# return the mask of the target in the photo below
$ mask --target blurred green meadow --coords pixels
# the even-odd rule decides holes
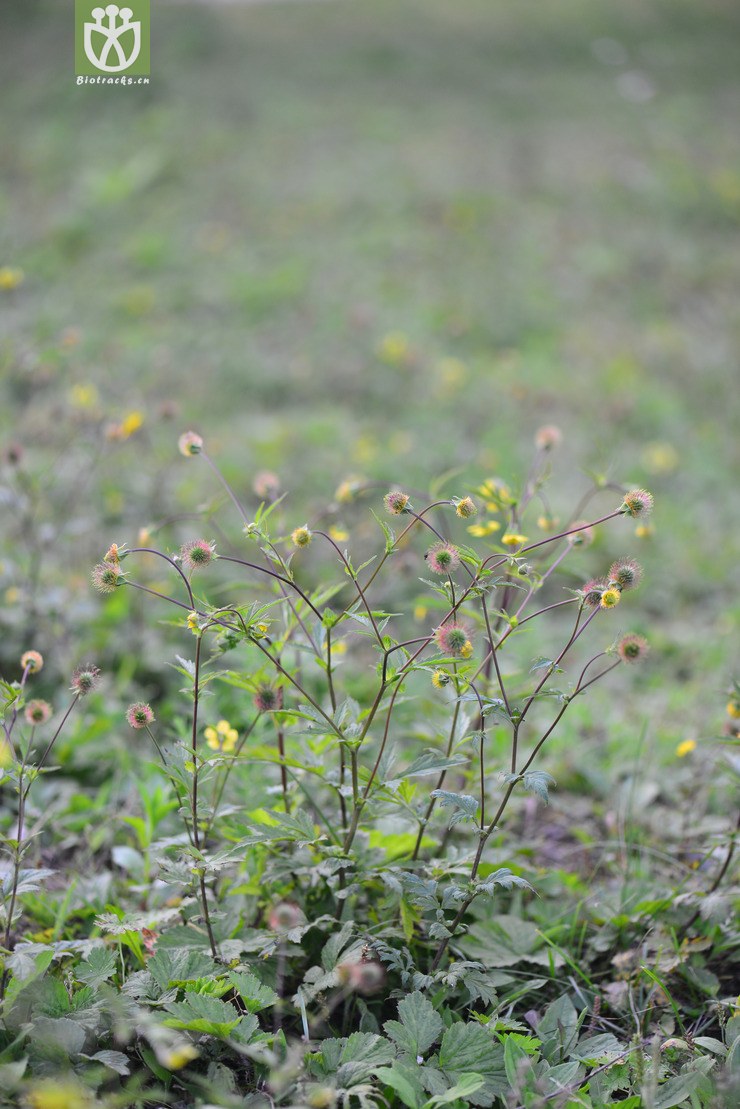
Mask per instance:
[[[622,554],[646,567],[638,602],[613,617],[615,631],[636,630],[651,640],[649,666],[596,692],[573,710],[545,762],[559,780],[537,864],[566,865],[555,846],[566,811],[583,823],[574,840],[604,834],[589,824],[594,806],[617,836],[636,820],[651,851],[699,836],[702,851],[729,825],[728,743],[721,737],[727,690],[737,672],[740,373],[740,10],[734,0],[517,1],[465,0],[202,4],[153,2],[152,78],[149,88],[76,87],[69,6],[43,0],[7,2],[3,6],[0,216],[0,446],[22,448],[22,481],[7,457],[2,472],[0,664],[11,679],[21,650],[35,645],[50,658],[37,690],[48,692],[83,656],[98,659],[110,682],[95,723],[81,715],[57,754],[82,793],[136,764],[119,710],[139,690],[167,689],[168,633],[121,591],[108,600],[91,592],[88,572],[112,541],[133,544],[144,526],[175,544],[192,534],[194,511],[238,534],[211,473],[177,456],[177,436],[188,427],[198,431],[243,500],[257,508],[251,482],[261,469],[279,474],[293,527],[304,523],[351,476],[403,487],[468,492],[489,476],[523,482],[539,425],[557,424],[565,440],[553,459],[553,513],[564,520],[593,476],[652,490],[657,506],[646,536],[624,519],[577,556],[562,582],[573,589]],[[603,493],[604,512],[619,505],[617,493]],[[353,536],[350,510],[336,519]]]

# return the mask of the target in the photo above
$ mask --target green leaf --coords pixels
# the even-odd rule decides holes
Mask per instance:
[[[428,999],[421,992],[416,991],[399,1002],[398,1009],[400,1021],[387,1021],[384,1025],[385,1032],[398,1046],[400,1050],[407,1053],[415,1058],[425,1054],[442,1033],[444,1026],[442,1019]]]
[[[406,770],[396,776],[401,779],[416,776],[422,776],[437,773],[455,766],[464,764],[468,761],[466,756],[458,755],[447,758],[432,750],[427,750],[416,758]]]
[[[471,1095],[479,1091],[486,1081],[483,1075],[474,1073],[468,1073],[460,1077],[459,1081],[444,1093],[436,1095],[426,1102],[423,1109],[432,1109],[439,1105],[449,1104],[459,1099],[471,1101]]]
[[[391,1063],[394,1057],[394,1050],[391,1044],[381,1036],[375,1034],[358,1032],[343,1040],[337,1072],[337,1081],[340,1086],[350,1087],[364,1082],[381,1067]]]
[[[74,973],[78,981],[82,982],[95,989],[115,973],[117,962],[116,955],[112,951],[102,947],[92,949],[84,962],[79,963]]]
[[[404,1105],[412,1109],[417,1109],[421,1104],[424,1093],[424,1089],[415,1072],[409,1067],[395,1061],[390,1068],[379,1068],[376,1072],[376,1078],[383,1084],[390,1087],[397,1095]]]
[[[470,795],[456,793],[441,789],[434,789],[429,796],[433,798],[438,798],[443,807],[452,807],[454,811],[449,822],[450,828],[466,820],[475,821],[478,805],[477,799]]]
[[[570,999],[566,994],[549,1004],[537,1026],[537,1035],[542,1041],[542,1055],[549,1063],[561,1063],[569,1057],[578,1033],[578,1015]]]
[[[163,947],[160,943],[155,954],[147,963],[147,969],[163,992],[175,986],[181,986],[205,977],[216,975],[220,968],[210,956],[202,951],[181,947],[171,948]]]
[[[173,1002],[166,1006],[166,1011],[171,1014],[170,1018],[165,1020],[164,1024],[170,1027],[213,1035],[222,1038],[227,1037],[240,1023],[242,1019],[232,1005],[210,996],[187,992],[182,1002]]]
[[[525,789],[534,793],[542,799],[545,803],[549,803],[549,788],[555,785],[555,778],[550,774],[543,771],[529,771],[523,775],[523,782]]]
[[[471,1074],[480,1075],[486,1080],[481,1088],[468,1095],[471,1104],[481,1106],[491,1106],[494,1097],[504,1094],[509,1088],[504,1066],[503,1047],[494,1041],[491,1034],[481,1024],[456,1022],[444,1032],[439,1054],[439,1065],[454,1083]]]
[[[672,1109],[688,1098],[700,1083],[705,1076],[699,1071],[688,1071],[669,1079],[657,1089],[652,1105],[653,1109]]]
[[[128,1076],[130,1073],[130,1067],[128,1057],[121,1052],[113,1050],[102,1050],[91,1056],[82,1056],[93,1061],[99,1062],[116,1073],[122,1076]]]
[[[279,999],[278,994],[269,987],[265,985],[251,972],[232,972],[229,976],[229,980],[239,995],[244,1006],[249,1013],[257,1013],[264,1009],[277,1003]]]

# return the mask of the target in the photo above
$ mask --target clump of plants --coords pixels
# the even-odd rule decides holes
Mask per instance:
[[[93,586],[104,596],[126,591],[146,599],[152,619],[167,620],[180,699],[153,705],[137,688],[124,716],[140,767],[141,816],[125,814],[136,844],[113,857],[127,873],[137,904],[123,908],[113,900],[69,931],[28,936],[23,914],[57,867],[28,866],[44,822],[42,811],[28,819],[31,788],[52,769],[53,749],[72,714],[101,681],[95,664],[74,673],[70,699],[62,716],[31,693],[43,660],[34,648],[23,654],[21,680],[4,684],[3,787],[16,798],[4,874],[1,1076],[35,1107],[145,1104],[252,1106],[406,1105],[411,1107],[573,1104],[603,1106],[634,1092],[657,1109],[711,1096],[710,1070],[731,1050],[739,1018],[723,1011],[723,1037],[674,1044],[666,1056],[641,1021],[626,1038],[615,1020],[603,1019],[594,983],[552,991],[536,1008],[514,1015],[515,1002],[549,985],[530,973],[518,978],[501,969],[523,962],[557,971],[564,958],[521,914],[538,881],[517,860],[517,811],[527,794],[545,805],[555,782],[547,767],[548,743],[566,727],[570,708],[617,669],[642,663],[649,648],[644,636],[618,626],[618,614],[631,613],[643,571],[630,556],[609,561],[587,580],[568,568],[600,529],[648,516],[654,500],[647,491],[597,483],[562,522],[556,520],[545,489],[558,429],[542,428],[529,474],[518,491],[496,477],[451,496],[424,497],[415,490],[347,479],[324,510],[302,520],[272,473],[257,476],[258,509],[248,512],[193,431],[180,437],[180,453],[211,468],[241,522],[241,533],[212,528],[173,546],[111,544],[92,573]],[[68,1100],[51,1101],[54,1082]]]

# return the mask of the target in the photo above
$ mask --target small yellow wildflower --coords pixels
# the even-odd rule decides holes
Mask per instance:
[[[332,642],[332,656],[342,655],[346,654],[347,650],[347,645],[346,641],[342,640],[337,642]]]
[[[350,477],[341,482],[337,488],[334,495],[337,502],[341,504],[346,504],[352,502],[362,486],[364,479],[356,477]]]
[[[610,587],[602,592],[599,603],[601,608],[609,609],[618,605],[621,599],[621,591]]]
[[[27,1102],[31,1109],[88,1109],[93,1103],[92,1094],[73,1079],[43,1079],[33,1086],[27,1095]]]
[[[434,687],[438,689],[442,689],[450,683],[451,679],[450,675],[441,670],[435,670],[431,680]]]
[[[189,1043],[184,1043],[181,1045],[157,1052],[157,1058],[159,1063],[167,1069],[172,1071],[180,1070],[199,1056],[199,1051],[195,1046]]]
[[[411,349],[407,336],[399,331],[393,331],[383,337],[377,347],[377,355],[380,360],[392,366],[400,366],[410,361]]]
[[[559,521],[556,517],[542,514],[537,518],[537,526],[542,530],[546,532],[554,531]]]
[[[492,534],[499,530],[502,525],[497,521],[489,520],[484,523],[473,524],[467,527],[467,531],[473,536],[481,538]]]
[[[696,740],[692,739],[686,739],[676,746],[676,752],[677,757],[682,758],[693,752],[697,746]]]
[[[422,621],[426,618],[428,610],[426,605],[422,604],[417,604],[414,609],[413,612],[414,619],[418,621]]]
[[[70,402],[74,407],[82,409],[90,409],[98,405],[99,397],[98,391],[95,385],[78,383],[72,386],[69,395]]]
[[[25,276],[24,271],[17,267],[4,266],[0,268],[0,291],[10,291],[16,288],[23,283]]]
[[[456,507],[456,514],[461,518],[466,519],[476,515],[478,510],[474,502],[470,496],[467,496],[454,502]]]
[[[265,637],[269,629],[269,624],[261,622],[251,626],[251,632],[254,639],[261,639]]]
[[[338,525],[333,525],[329,528],[328,535],[336,542],[343,542],[349,539],[349,531]]]
[[[516,498],[512,495],[508,486],[497,478],[488,478],[476,491],[487,503],[487,507],[489,511],[498,511],[503,507],[507,507],[516,503]]]
[[[638,538],[645,539],[652,537],[654,533],[654,526],[647,524],[641,524],[636,526],[634,535]]]
[[[726,709],[727,714],[733,719],[740,719],[740,701],[735,700],[733,699],[728,702]]]
[[[128,413],[123,419],[120,426],[122,438],[127,439],[140,429],[144,422],[144,415],[139,411],[135,410]]]
[[[201,631],[199,620],[200,620],[199,614],[195,611],[191,611],[187,617],[187,625],[190,631],[196,635],[200,635]]]
[[[680,461],[678,452],[672,444],[665,442],[654,442],[647,445],[642,454],[642,459],[645,466],[652,474],[672,473],[678,466]]]
[[[465,659],[467,659],[471,657],[473,653],[473,646],[471,640],[466,640],[462,647],[460,649],[460,656]]]
[[[304,548],[308,546],[312,539],[312,534],[308,527],[304,525],[296,528],[291,534],[291,542],[298,548]]]
[[[502,536],[501,541],[502,544],[508,547],[519,547],[528,541],[528,537],[517,533],[509,533]]]
[[[205,729],[204,733],[208,747],[214,750],[229,754],[234,748],[238,740],[238,733],[237,729],[233,728],[227,720],[220,720],[215,727],[210,726]]]

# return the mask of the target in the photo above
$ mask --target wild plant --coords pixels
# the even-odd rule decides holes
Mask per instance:
[[[546,801],[553,779],[539,764],[543,750],[576,700],[620,665],[642,661],[648,646],[642,636],[603,627],[640,581],[641,568],[631,557],[611,562],[599,575],[558,596],[551,591],[568,558],[608,523],[648,516],[654,502],[649,492],[596,483],[565,523],[558,527],[545,492],[550,456],[560,437],[555,427],[538,431],[532,467],[519,493],[495,477],[460,495],[423,501],[415,491],[392,488],[381,500],[375,484],[352,479],[341,484],[331,506],[306,523],[292,521],[274,475],[260,475],[257,485],[264,497],[254,513],[248,512],[194,431],[180,436],[180,452],[210,467],[242,521],[243,541],[192,538],[175,550],[113,544],[93,572],[94,585],[104,594],[126,586],[182,611],[178,624],[193,643],[191,658],[177,657],[190,703],[186,736],[173,744],[153,732],[154,714],[148,703],[134,703],[127,714],[131,728],[148,731],[178,799],[188,861],[211,954],[219,958],[224,907],[246,851],[268,882],[262,912],[290,897],[309,921],[312,903],[343,923],[352,904],[380,886],[402,920],[401,935],[414,939],[419,974],[433,976],[465,928],[466,916],[476,899],[529,883],[518,873],[486,863],[486,848],[519,790],[530,790]],[[383,543],[374,553],[351,544],[344,520],[368,499]],[[316,893],[316,878],[285,881],[284,844],[298,856],[308,846],[324,892]],[[274,764],[276,800],[268,811],[248,783],[262,781],[265,763]],[[225,685],[231,688],[236,720],[208,710]],[[397,825],[396,843],[390,852],[372,849],[390,815]],[[414,601],[416,628],[400,613],[416,577],[425,593]],[[169,570],[169,589],[138,572],[157,559]],[[522,673],[523,649],[546,622],[543,645]],[[392,958],[369,938],[361,961],[387,964]],[[592,499],[611,495],[611,509],[584,518]],[[566,690],[552,685],[572,661],[576,668]],[[536,510],[541,539],[524,535]],[[359,547],[367,547],[367,535],[358,524]],[[440,807],[450,813],[445,827],[437,819]],[[424,790],[417,780],[432,777],[433,788]],[[473,825],[470,837],[458,836],[465,824]],[[596,634],[602,643],[582,651]]]

